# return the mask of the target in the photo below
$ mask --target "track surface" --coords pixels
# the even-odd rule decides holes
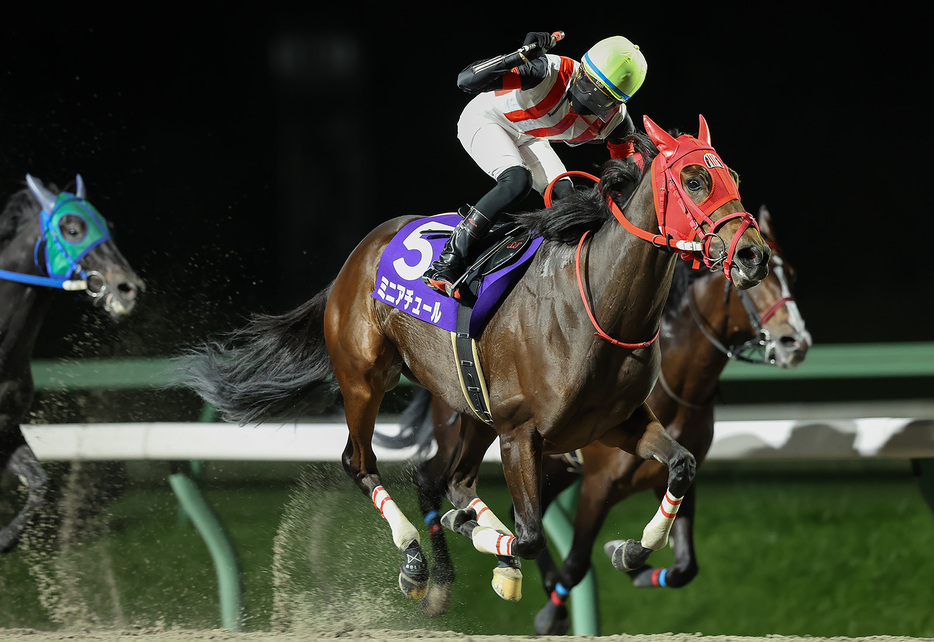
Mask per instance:
[[[6,642],[98,641],[103,642],[131,641],[150,642],[287,642],[320,639],[339,638],[344,642],[367,641],[392,641],[422,639],[444,642],[523,642],[527,641],[544,642],[606,641],[625,642],[917,642],[929,639],[894,636],[880,636],[856,638],[835,637],[829,638],[786,636],[751,637],[733,636],[705,636],[696,634],[584,636],[501,636],[465,635],[452,632],[440,632],[424,630],[400,631],[374,630],[355,630],[348,624],[345,628],[313,629],[285,633],[263,632],[233,633],[223,630],[209,630],[205,631],[132,629],[126,630],[70,630],[58,632],[46,632],[23,629],[0,630],[0,638]]]

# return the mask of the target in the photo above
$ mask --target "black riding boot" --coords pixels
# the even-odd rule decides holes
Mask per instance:
[[[453,285],[465,272],[470,251],[486,234],[492,226],[493,221],[473,206],[466,206],[467,211],[463,219],[453,230],[450,238],[446,243],[439,257],[426,272],[422,278],[427,285],[447,296],[459,299],[460,294]]]

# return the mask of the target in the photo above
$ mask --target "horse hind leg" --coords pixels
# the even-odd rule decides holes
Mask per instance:
[[[14,549],[28,523],[38,510],[44,501],[47,489],[48,478],[46,473],[27,444],[22,444],[16,449],[7,462],[6,469],[9,473],[18,477],[27,488],[28,493],[25,504],[16,516],[5,526],[0,531],[0,553],[7,553]]]
[[[433,580],[425,597],[421,600],[420,605],[424,614],[430,617],[434,617],[444,614],[449,608],[455,573],[441,520],[441,505],[444,491],[439,484],[440,475],[431,472],[437,467],[438,461],[442,459],[439,452],[435,457],[420,464],[413,472],[413,480],[417,490],[419,505],[428,531],[433,554],[431,574]]]
[[[344,393],[347,425],[349,430],[348,441],[342,457],[343,467],[390,525],[394,544],[402,553],[403,559],[398,580],[400,588],[405,595],[416,600],[424,598],[428,589],[429,572],[420,543],[418,531],[405,516],[383,485],[376,463],[376,458],[372,448],[372,438],[377,414],[383,393],[375,393],[369,386],[351,387],[342,382],[342,391],[354,391]]]

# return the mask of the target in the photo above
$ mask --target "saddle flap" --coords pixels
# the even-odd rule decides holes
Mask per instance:
[[[452,213],[416,219],[403,226],[384,249],[378,265],[373,297],[412,316],[436,326],[453,332],[457,331],[457,312],[461,305],[457,300],[444,296],[423,283],[421,276],[433,260],[439,256],[451,231],[461,219],[457,214]],[[472,312],[468,331],[471,336],[477,336],[497,309],[503,296],[523,273],[522,267],[533,257],[543,239],[530,233],[522,233],[514,223],[508,221],[490,233],[479,258],[470,269],[471,278],[470,295],[475,299],[467,303]]]

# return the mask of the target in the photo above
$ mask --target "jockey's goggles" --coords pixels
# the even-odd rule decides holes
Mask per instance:
[[[574,100],[605,122],[612,116],[612,113],[622,102],[610,94],[603,86],[588,75],[581,66],[576,70],[569,86],[569,92]]]

